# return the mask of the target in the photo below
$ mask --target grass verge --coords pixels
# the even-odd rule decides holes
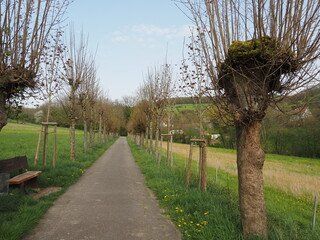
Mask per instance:
[[[45,166],[33,166],[34,155],[38,133],[40,127],[36,125],[10,125],[0,133],[0,138],[1,154],[0,159],[21,155],[27,155],[30,169],[42,170],[43,172],[39,177],[39,187],[48,187],[50,186],[61,187],[60,191],[38,199],[34,199],[31,194],[25,194],[16,189],[10,190],[9,195],[0,195],[0,240],[16,240],[20,239],[31,229],[36,225],[56,199],[64,193],[68,187],[75,183],[79,178],[92,164],[96,160],[114,143],[116,139],[109,140],[107,143],[100,144],[96,144],[91,150],[86,153],[82,153],[82,147],[83,139],[81,131],[77,131],[77,147],[76,161],[71,162],[69,159],[68,142],[68,129],[58,128],[57,144],[58,148],[57,161],[57,168],[53,168],[49,165]],[[32,189],[27,189],[27,193],[31,193]]]
[[[209,167],[207,171],[208,175],[208,188],[207,192],[201,192],[198,188],[196,169],[193,165],[191,188],[185,189],[185,158],[176,155],[174,167],[170,168],[163,161],[159,166],[156,162],[155,158],[151,156],[144,150],[128,139],[132,153],[145,177],[146,182],[148,186],[155,194],[159,201],[160,207],[164,208],[166,212],[183,235],[183,239],[200,239],[213,240],[211,239],[228,240],[243,239],[241,232],[240,218],[238,202],[237,183],[237,178],[224,171],[219,170],[219,180],[216,185],[215,178],[216,172],[214,168]],[[318,225],[313,233],[310,229],[312,218],[312,204],[308,196],[302,197],[297,197],[283,192],[279,190],[268,187],[265,191],[268,213],[269,239],[282,240],[312,240],[320,239],[320,229]]]

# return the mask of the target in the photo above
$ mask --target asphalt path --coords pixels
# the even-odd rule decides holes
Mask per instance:
[[[176,240],[181,239],[180,233],[161,211],[155,198],[151,192],[146,186],[142,175],[131,154],[130,149],[125,138],[121,137],[88,169],[78,182],[69,188],[54,204],[48,211],[37,226],[30,233],[24,240],[76,240],[87,239],[110,240],[128,240],[132,239],[151,240]]]

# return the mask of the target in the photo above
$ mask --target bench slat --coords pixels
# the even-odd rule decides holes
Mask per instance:
[[[29,180],[38,176],[43,172],[41,171],[28,171],[24,173],[16,176],[8,180],[9,184],[20,184],[24,182]]]
[[[25,156],[19,156],[12,158],[8,159],[0,160],[0,173],[10,173],[17,170],[22,171],[22,169],[27,168],[28,168],[28,164],[27,157]]]

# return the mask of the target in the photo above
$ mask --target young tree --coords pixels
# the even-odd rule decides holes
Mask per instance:
[[[134,106],[130,116],[130,119],[127,125],[128,131],[129,131],[135,134],[140,134],[140,145],[143,146],[144,136],[145,132],[146,134],[146,130],[148,123],[147,118],[147,114],[149,106],[148,102],[144,100],[142,100]]]
[[[205,66],[210,82],[207,91],[212,97],[213,102],[218,105],[222,112],[227,112],[232,116],[237,138],[237,157],[240,210],[243,233],[246,238],[256,235],[267,237],[267,222],[263,186],[263,175],[262,171],[265,157],[260,141],[261,122],[269,105],[276,103],[294,91],[311,83],[318,73],[315,60],[319,57],[320,35],[320,2],[316,0],[223,0],[219,1],[203,0],[181,0],[188,9],[198,32],[197,36],[192,39],[195,48],[189,50],[194,54],[193,64]]]
[[[47,109],[46,116],[46,121],[49,122],[51,111],[51,107],[53,98],[57,93],[61,87],[63,83],[62,75],[63,59],[63,52],[67,49],[61,41],[62,33],[62,29],[57,29],[55,35],[51,37],[51,41],[48,44],[48,46],[44,46],[43,55],[41,58],[42,63],[40,66],[40,72],[41,86],[40,90],[43,99],[48,100],[46,105]]]
[[[70,37],[66,54],[65,59],[67,59],[64,69],[65,71],[64,76],[64,80],[67,86],[65,90],[68,97],[68,115],[70,123],[70,160],[75,160],[75,123],[78,118],[76,108],[78,101],[78,94],[81,83],[89,76],[91,70],[93,58],[90,57],[89,53],[87,48],[88,42],[83,33],[82,32],[78,43],[76,40],[75,32],[71,26],[70,31]]]
[[[166,107],[169,103],[169,99],[172,95],[173,91],[172,84],[172,68],[169,64],[165,64],[159,68],[152,71],[150,69],[145,80],[143,89],[142,91],[145,98],[149,103],[150,105],[151,120],[150,123],[150,137],[151,141],[150,148],[150,152],[152,152],[153,126],[155,129],[156,139],[155,150],[155,154],[158,159],[159,151],[159,143],[160,125],[163,118],[165,114]]]
[[[48,45],[50,35],[61,22],[69,2],[68,0],[49,0],[45,1],[41,0],[30,1],[16,0],[4,0],[0,2],[0,69],[0,132],[7,122],[7,115],[5,111],[6,102],[27,97],[27,90],[41,88],[41,80],[37,77],[40,63],[44,48]]]
[[[94,106],[97,99],[97,94],[99,91],[97,83],[96,74],[96,68],[94,65],[94,61],[92,60],[90,64],[88,62],[86,74],[83,76],[83,80],[80,85],[77,98],[78,98],[79,104],[81,107],[81,113],[83,122],[84,132],[84,140],[83,151],[87,153],[88,141],[88,120],[90,124],[93,118],[92,113],[92,109]],[[90,139],[92,139],[91,134],[92,136],[92,130],[90,132]],[[92,125],[91,123],[90,125],[90,129],[92,129]],[[92,147],[91,144],[90,147]]]
[[[202,102],[206,98],[207,82],[208,75],[205,72],[205,66],[202,64],[189,65],[186,63],[187,59],[182,59],[182,67],[180,68],[181,72],[180,71],[181,76],[179,90],[192,98],[195,109],[197,115],[199,126],[199,132],[200,138],[204,138],[203,119],[208,107]],[[189,54],[189,59],[193,62],[197,62],[198,57],[192,50]],[[188,45],[188,49],[196,49],[195,42],[191,41]],[[191,38],[194,38],[193,32]]]

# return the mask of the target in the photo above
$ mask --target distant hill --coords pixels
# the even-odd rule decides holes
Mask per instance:
[[[194,104],[194,99],[193,101],[192,97],[177,97],[173,99],[176,105],[177,104]],[[206,97],[202,97],[201,102],[204,103],[210,103],[210,99]]]

